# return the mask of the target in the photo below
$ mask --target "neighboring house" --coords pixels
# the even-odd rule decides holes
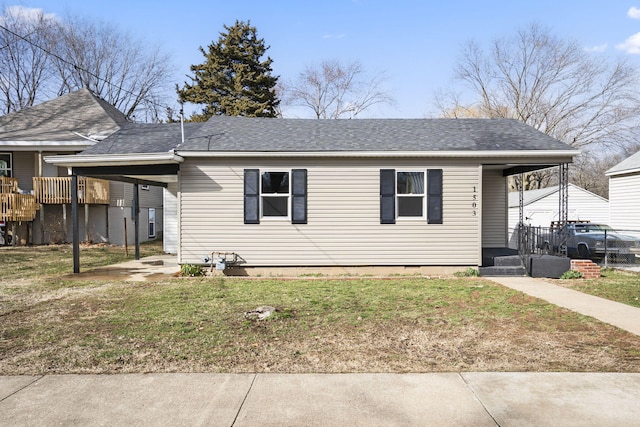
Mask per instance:
[[[523,219],[525,224],[538,227],[550,227],[552,221],[559,221],[559,186],[523,191]],[[604,198],[573,184],[568,184],[568,208],[567,212],[568,220],[583,220],[598,223],[609,224],[609,202]],[[516,229],[519,221],[519,192],[510,192],[508,196],[509,208],[509,228],[510,232]]]
[[[213,117],[207,122],[186,129],[184,142],[168,134],[179,130],[175,125],[161,124],[147,128],[132,126],[129,137],[120,132],[88,151],[68,158],[50,158],[51,162],[71,167],[76,174],[126,179],[147,179],[165,185],[165,202],[176,201],[165,212],[165,239],[177,242],[178,261],[182,264],[200,264],[215,252],[236,254],[232,257],[241,267],[280,266],[475,266],[483,264],[482,250],[508,248],[507,179],[511,175],[571,162],[579,151],[513,119],[386,119],[322,120]],[[127,139],[137,152],[115,148],[100,154],[101,147],[124,146]],[[167,221],[177,224],[168,237]],[[144,140],[154,140],[163,147],[145,144]],[[155,135],[143,136],[154,128]],[[109,144],[121,137],[120,144]]]
[[[609,177],[609,189],[610,225],[614,228],[622,230],[640,231],[640,152],[638,152],[618,164],[607,171],[605,175]]]
[[[129,123],[122,113],[86,89],[82,89],[44,103],[0,117],[0,220],[8,224],[4,228],[14,243],[57,243],[70,241],[72,232],[70,178],[68,168],[48,164],[42,160],[45,156],[74,154],[89,148]],[[123,217],[130,217],[131,205],[131,186],[97,179],[80,177],[78,182],[80,207],[79,212],[79,224],[81,239],[96,242],[124,243],[124,234],[117,227],[123,223]],[[161,215],[161,188],[150,188],[149,195],[140,199],[150,201],[149,205],[159,210],[155,216]],[[161,227],[156,227],[156,235],[161,234]]]

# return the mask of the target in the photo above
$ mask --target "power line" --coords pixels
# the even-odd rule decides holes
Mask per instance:
[[[0,29],[1,29],[24,41],[58,60],[65,64],[74,68],[74,69],[85,73],[99,81],[103,82],[112,87],[128,94],[136,98],[140,95],[120,86],[115,84],[108,80],[103,78],[88,70],[81,67],[51,51],[45,48],[23,36],[0,24]],[[140,97],[141,100],[149,104],[166,109],[170,109],[171,107],[156,102],[145,97]],[[2,48],[9,47],[9,43]]]

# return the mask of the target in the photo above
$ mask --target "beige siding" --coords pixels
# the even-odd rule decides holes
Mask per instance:
[[[110,181],[110,207],[121,207],[125,206],[125,182]],[[126,205],[126,206],[130,206],[130,202]]]
[[[13,177],[18,179],[18,183],[19,189],[25,192],[30,192],[33,188],[33,177],[36,176],[35,165],[35,152],[13,152],[12,160],[13,162]]]
[[[634,174],[611,176],[609,183],[609,205],[610,225],[615,228],[629,230],[640,230],[640,194],[638,189],[640,188],[640,174]]]
[[[479,186],[478,165],[459,165],[421,162],[413,160],[398,161],[394,164],[370,161],[326,160],[290,162],[264,161],[202,160],[187,160],[181,165],[179,194],[180,236],[180,263],[198,263],[213,251],[234,251],[250,266],[319,265],[476,265],[479,261],[479,215],[473,216],[471,202],[474,186]],[[293,168],[308,168],[308,224],[294,225],[287,220],[261,220],[261,224],[245,225],[243,221],[243,168],[269,169],[276,168],[283,170]],[[379,172],[381,168],[414,169],[443,168],[443,210],[444,224],[427,224],[426,220],[398,220],[396,224],[381,225],[379,218]]]
[[[163,206],[163,221],[164,225],[163,242],[163,248],[164,252],[172,254],[178,254],[178,200],[177,202],[178,187],[177,183],[170,183],[166,189],[164,189]]]
[[[483,171],[482,192],[482,246],[488,248],[503,248],[507,246],[507,182],[506,178],[502,176],[502,170],[489,169]]]

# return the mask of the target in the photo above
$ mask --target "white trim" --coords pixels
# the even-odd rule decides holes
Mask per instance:
[[[605,172],[605,176],[609,176],[608,177],[620,175],[633,174],[640,172],[640,167],[633,167],[635,168],[631,168],[623,170],[618,170],[607,172]]]
[[[264,169],[259,169],[259,185],[260,191],[259,195],[260,209],[260,220],[270,221],[275,220],[275,221],[284,220],[291,221],[291,193],[292,189],[291,187],[292,173],[290,169],[266,168]],[[284,173],[288,173],[288,192],[286,197],[284,193],[264,193],[262,186],[262,175],[267,172]],[[269,198],[287,198],[287,215],[275,216],[276,215],[268,216],[264,216],[264,197]]]
[[[181,163],[184,161],[183,157],[179,156],[172,152],[164,153],[133,153],[121,154],[99,155],[93,155],[45,156],[44,159],[46,163],[62,166],[106,166],[129,165],[151,165],[161,163]]]
[[[413,168],[415,169],[395,169],[394,185],[395,187],[395,213],[397,221],[424,220],[428,219],[427,218],[427,174],[426,169],[421,170]],[[402,194],[398,193],[398,173],[422,173],[423,179],[423,192],[420,194],[415,193],[411,194]],[[422,216],[412,216],[400,215],[399,198],[410,197],[416,198],[421,196],[422,200]]]
[[[280,152],[270,151],[266,152],[212,151],[181,151],[177,150],[176,154],[182,157],[218,157],[222,158],[237,157],[264,157],[268,158],[275,157],[359,157],[386,158],[403,157],[456,158],[528,158],[533,157],[542,159],[547,158],[554,158],[568,156],[572,157],[580,154],[580,150],[564,150],[554,151],[532,150],[501,151],[497,150],[493,151],[375,151],[331,151],[309,152],[305,151],[295,152]]]

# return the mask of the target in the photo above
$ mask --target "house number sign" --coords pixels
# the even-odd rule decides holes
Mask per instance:
[[[472,213],[473,217],[478,215],[477,209],[478,205],[478,195],[477,186],[473,186],[472,202],[471,205],[472,209]]]

